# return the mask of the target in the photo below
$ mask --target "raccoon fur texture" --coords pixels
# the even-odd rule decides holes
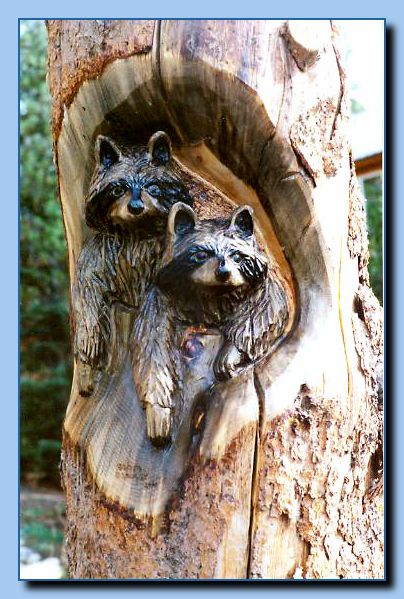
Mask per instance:
[[[181,397],[181,360],[177,330],[189,327],[207,327],[217,329],[223,336],[223,343],[214,362],[214,374],[217,381],[233,377],[271,353],[282,340],[289,316],[285,285],[272,258],[259,248],[254,232],[253,210],[247,205],[235,210],[229,219],[198,220],[192,208],[181,202],[172,207],[168,218],[166,244],[161,266],[156,279],[156,287],[151,288],[146,301],[147,311],[138,320],[134,328],[135,343],[143,353],[136,362],[134,377],[138,382],[138,396],[145,405],[148,435],[155,445],[165,445],[172,435],[174,397]]]
[[[273,259],[259,248],[254,231],[253,209],[246,205],[235,210],[229,219],[211,219],[198,221],[192,208],[179,202],[171,209],[168,224],[168,240],[163,260],[165,264],[158,273],[157,284],[171,299],[178,319],[191,324],[202,323],[207,326],[219,328],[224,337],[224,344],[215,361],[214,369],[216,378],[222,380],[236,375],[240,369],[255,363],[273,351],[282,338],[289,316],[285,284]]]
[[[105,368],[107,363],[111,331],[111,311],[114,305],[121,305],[135,312],[142,303],[146,288],[156,275],[156,267],[163,251],[165,230],[170,207],[179,201],[192,206],[192,199],[182,180],[181,170],[171,153],[171,143],[167,134],[160,131],[151,136],[147,146],[137,145],[129,146],[115,141],[105,136],[98,136],[95,145],[96,164],[85,203],[85,217],[87,225],[95,232],[84,244],[78,260],[72,295],[74,334],[74,351],[78,366],[78,381],[80,395],[87,396],[93,392],[95,370]]]

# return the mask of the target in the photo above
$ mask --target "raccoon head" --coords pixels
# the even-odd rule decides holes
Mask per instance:
[[[167,230],[166,263],[159,273],[158,284],[164,289],[191,292],[196,289],[206,293],[226,293],[238,289],[256,287],[265,279],[268,267],[267,258],[259,249],[255,239],[253,213],[249,206],[243,206],[234,211],[230,219],[214,219],[198,221],[192,208],[184,204],[178,203],[170,211]]]
[[[95,144],[96,165],[86,202],[85,213],[87,226],[97,230],[113,230],[118,228],[142,230],[152,230],[165,223],[171,206],[177,201],[181,201],[188,205],[192,205],[192,199],[181,179],[181,173],[178,165],[172,157],[170,139],[166,133],[159,131],[150,138],[147,146],[130,146],[120,145],[108,137],[99,135]]]

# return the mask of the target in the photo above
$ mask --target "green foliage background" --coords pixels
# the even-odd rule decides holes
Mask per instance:
[[[21,386],[20,390],[21,412],[21,472],[23,480],[59,485],[58,467],[60,447],[61,427],[71,384],[72,362],[68,322],[68,268],[65,242],[52,158],[50,127],[50,102],[46,82],[47,43],[45,26],[42,21],[21,21],[20,52],[20,297],[20,321],[21,341],[20,364]],[[367,201],[371,256],[370,267],[371,281],[377,295],[382,301],[382,231],[381,227],[382,209],[380,180],[365,182]]]
[[[382,179],[379,174],[364,181],[364,192],[366,199],[366,207],[368,224],[369,240],[369,252],[370,256],[369,265],[369,272],[371,285],[375,294],[378,298],[381,304],[383,304],[383,239],[382,220],[383,216],[382,197]]]
[[[21,470],[23,479],[45,483],[59,484],[58,468],[60,449],[61,425],[65,410],[71,381],[71,369],[70,342],[68,324],[68,270],[66,248],[52,157],[52,146],[49,122],[50,118],[50,104],[46,81],[47,41],[44,23],[40,21],[22,21],[21,25],[20,48],[20,332],[21,338],[20,361],[20,392],[21,418],[20,422]]]

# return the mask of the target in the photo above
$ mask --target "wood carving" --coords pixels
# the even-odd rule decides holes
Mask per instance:
[[[219,328],[225,340],[214,362],[214,373],[217,380],[225,380],[235,375],[246,367],[253,365],[275,348],[285,329],[289,316],[285,285],[274,260],[259,249],[254,232],[253,210],[248,206],[243,206],[235,210],[229,219],[197,220],[194,211],[186,205],[179,203],[173,206],[169,214],[167,242],[163,259],[164,266],[159,271],[156,284],[171,297],[179,321]]]
[[[380,309],[369,288],[364,207],[357,190],[348,136],[345,79],[330,21],[216,20],[113,21],[49,21],[49,81],[54,100],[53,133],[72,284],[76,366],[64,427],[62,471],[68,506],[67,550],[72,578],[381,578],[383,574],[383,536],[381,514],[372,489],[379,489],[383,422],[378,396],[383,337]],[[142,202],[143,214],[135,214]]]
[[[78,361],[78,382],[80,395],[87,396],[93,392],[96,374],[107,366],[111,335],[111,323],[113,308],[118,305],[130,311],[137,311],[143,302],[148,284],[152,279],[162,250],[162,243],[168,211],[174,203],[180,201],[192,204],[191,198],[181,179],[181,174],[171,154],[170,138],[163,132],[157,132],[151,137],[147,146],[120,144],[105,136],[98,135],[95,146],[96,165],[85,204],[86,224],[97,233],[89,238],[84,245],[79,257],[73,295],[75,332],[74,339],[75,356]]]
[[[139,398],[146,405],[148,434],[155,443],[163,444],[169,440],[172,428],[173,394],[177,387],[177,395],[181,395],[182,365],[192,360],[196,369],[197,361],[203,350],[203,342],[198,338],[181,337],[178,332],[190,327],[195,331],[209,330],[219,332],[224,340],[213,362],[213,374],[217,381],[226,380],[237,375],[250,366],[255,365],[278,346],[289,319],[286,289],[274,260],[259,249],[254,233],[253,211],[248,205],[237,208],[229,218],[198,220],[192,208],[180,202],[172,207],[169,215],[165,250],[157,277],[157,288],[152,289],[141,316],[135,326],[134,379]],[[176,422],[180,418],[177,405]]]
[[[235,378],[251,392],[252,373],[243,373],[270,353],[292,323],[291,292],[267,246],[265,235],[253,220],[251,207],[238,205],[209,182],[174,158],[167,133],[157,131],[144,143],[141,136],[128,139],[98,133],[94,143],[94,168],[83,202],[85,220],[90,232],[79,254],[72,288],[75,356],[77,364],[73,398],[66,415],[66,427],[82,449],[95,481],[107,499],[135,512],[137,518],[159,521],[203,435],[215,436],[209,419],[227,397],[226,379]],[[216,255],[198,266],[193,257],[193,272],[183,264],[185,245],[193,256],[196,242],[208,254],[216,246]],[[223,217],[209,218],[216,205],[220,207]]]

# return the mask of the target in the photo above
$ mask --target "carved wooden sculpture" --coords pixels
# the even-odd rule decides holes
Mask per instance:
[[[148,147],[136,146],[120,146],[105,136],[97,136],[95,153],[96,165],[85,205],[86,224],[98,233],[87,240],[82,249],[77,265],[77,274],[73,292],[75,335],[75,356],[78,361],[79,393],[85,397],[93,392],[95,371],[106,368],[111,339],[111,325],[113,307],[120,306],[134,312],[143,304],[147,287],[152,279],[162,251],[162,242],[168,210],[175,202],[184,201],[191,203],[191,198],[181,178],[181,171],[171,157],[171,147],[169,137],[163,132],[157,132],[149,140]]]
[[[49,21],[49,79],[54,101],[53,132],[72,283],[75,373],[64,426],[62,473],[68,508],[67,550],[71,577],[80,578],[376,578],[382,576],[382,525],[379,495],[381,477],[382,413],[378,398],[382,343],[380,308],[369,287],[365,222],[347,139],[344,78],[330,22],[236,21]]]
[[[152,441],[162,444],[170,440],[174,406],[173,397],[176,386],[180,395],[184,375],[183,368],[191,362],[197,379],[198,363],[204,352],[203,336],[209,331],[222,334],[222,344],[213,362],[213,376],[216,381],[232,378],[271,353],[282,339],[289,317],[285,285],[280,278],[277,266],[259,249],[255,240],[252,210],[247,206],[236,209],[229,219],[209,219],[197,222],[193,209],[179,201],[172,208],[169,216],[165,249],[155,284],[150,290],[134,329],[134,381],[139,399],[146,405],[148,434]],[[183,404],[191,398],[182,398],[175,418],[180,421]],[[200,334],[189,335],[189,329]]]

